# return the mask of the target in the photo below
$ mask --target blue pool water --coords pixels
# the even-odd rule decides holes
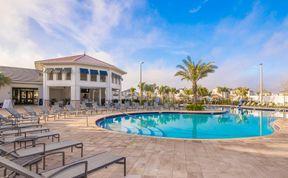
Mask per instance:
[[[253,114],[229,114],[231,113],[216,115],[209,114],[165,113],[152,113],[127,115],[123,115],[112,117],[108,117],[97,122],[97,125],[103,128],[110,130],[132,134],[161,137],[180,138],[207,139],[232,138],[238,138],[258,136],[270,135],[273,131],[270,125],[275,119],[260,112]]]

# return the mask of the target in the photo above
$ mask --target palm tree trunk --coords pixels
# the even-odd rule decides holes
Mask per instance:
[[[195,81],[193,81],[192,85],[193,99],[193,103],[196,104],[197,102],[197,82]]]

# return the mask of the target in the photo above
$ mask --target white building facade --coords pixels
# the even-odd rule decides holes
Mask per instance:
[[[43,72],[43,100],[46,105],[52,104],[55,102],[62,102],[65,104],[69,103],[78,108],[81,102],[95,102],[99,105],[109,102],[113,102],[113,100],[120,100],[121,94],[122,75],[127,74],[124,71],[114,66],[94,58],[84,54],[83,55],[71,56],[59,58],[43,60],[35,62],[35,67]]]

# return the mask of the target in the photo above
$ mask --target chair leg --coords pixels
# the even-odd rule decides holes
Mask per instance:
[[[46,166],[45,167],[46,161],[45,155],[43,158],[43,170],[45,170]]]
[[[126,158],[124,158],[124,176],[126,176]]]

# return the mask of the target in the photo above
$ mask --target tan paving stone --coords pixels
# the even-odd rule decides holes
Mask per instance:
[[[127,158],[127,178],[203,178],[242,177],[246,178],[253,177],[269,177],[278,178],[287,177],[288,173],[288,119],[283,119],[276,122],[280,129],[271,136],[254,138],[238,139],[212,140],[187,140],[146,137],[134,135],[130,135],[114,132],[104,130],[95,126],[95,120],[105,115],[89,116],[89,127],[86,127],[86,118],[62,118],[56,121],[50,120],[44,125],[54,131],[61,132],[61,140],[77,140],[84,143],[84,155],[87,156],[103,151],[110,151],[116,154],[126,156]],[[90,175],[88,177],[111,178],[119,178],[123,177],[123,165],[114,165]],[[74,161],[80,158],[80,154],[79,149],[72,153],[66,148],[67,163]],[[61,165],[59,158],[53,157],[47,161],[48,169]],[[40,141],[51,142],[50,140],[43,139]]]

